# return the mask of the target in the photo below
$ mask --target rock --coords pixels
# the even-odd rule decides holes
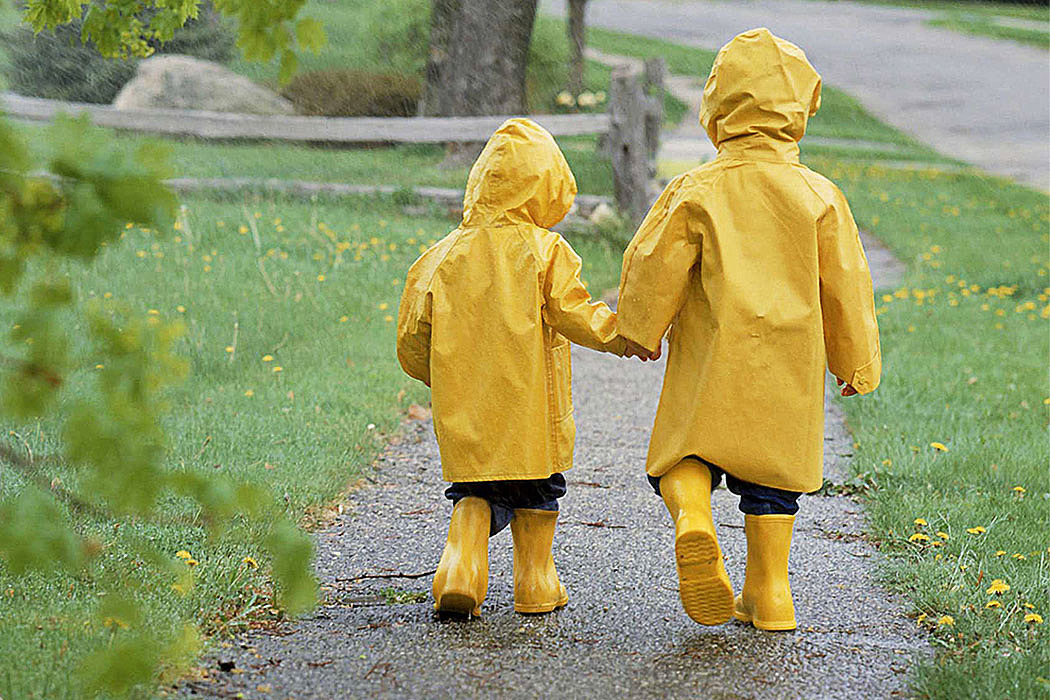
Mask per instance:
[[[180,109],[272,115],[292,115],[295,111],[291,102],[218,64],[184,55],[171,54],[152,57],[140,63],[134,78],[124,86],[112,104],[118,109]]]
[[[619,218],[614,209],[606,203],[602,202],[597,205],[588,217],[590,222],[596,225],[601,225],[608,222],[616,222]]]

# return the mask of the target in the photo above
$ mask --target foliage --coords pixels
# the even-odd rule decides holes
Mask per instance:
[[[171,41],[176,31],[189,20],[199,16],[201,0],[151,0],[132,2],[106,2],[102,0],[26,0],[25,20],[35,31],[50,30],[82,18],[81,41],[95,45],[102,56],[110,58],[146,57],[154,52],[156,43]],[[291,78],[298,66],[297,50],[319,52],[326,42],[326,34],[320,22],[310,17],[295,18],[306,0],[213,0],[214,7],[222,14],[235,19],[238,27],[237,46],[247,60],[269,61],[278,58],[280,66],[279,79],[283,83]]]
[[[79,18],[48,31],[36,33],[24,24],[3,35],[2,42],[10,60],[4,69],[10,88],[19,94],[68,101],[95,103],[111,103],[121,89],[134,75],[137,61],[102,57],[93,42],[81,43],[83,23]],[[163,43],[156,39],[149,41],[151,50],[161,53],[185,54],[212,61],[225,62],[233,56],[234,38],[228,27],[211,7],[205,6],[196,19],[191,19],[175,33],[171,40]]]
[[[15,129],[0,122],[0,292],[10,306],[13,324],[4,342],[0,372],[0,414],[17,424],[48,420],[54,423],[57,450],[43,457],[0,443],[2,471],[17,481],[18,489],[0,491],[0,564],[15,577],[56,570],[95,578],[99,586],[98,629],[110,638],[109,646],[86,658],[80,673],[86,691],[120,694],[155,678],[160,666],[191,652],[196,636],[191,628],[172,635],[154,628],[139,610],[141,580],[127,572],[115,576],[100,564],[108,543],[95,532],[99,523],[116,518],[147,522],[156,519],[161,498],[192,502],[200,520],[213,535],[239,521],[267,524],[266,538],[279,601],[293,614],[312,605],[315,584],[308,570],[311,546],[265,489],[206,472],[175,468],[167,461],[169,445],[162,423],[166,393],[185,375],[186,365],[171,350],[185,330],[181,323],[164,323],[155,309],[144,315],[109,298],[81,304],[73,278],[104,250],[117,245],[126,225],[164,232],[175,225],[176,199],[161,180],[170,173],[168,148],[143,143],[133,150],[118,146],[85,121],[59,117],[48,134],[48,153],[37,163]],[[83,2],[76,0],[26,0],[25,17],[35,30],[53,29],[82,18],[81,39],[108,57],[146,56],[199,11],[199,0],[157,0],[153,2]],[[318,50],[325,34],[314,19],[295,19],[302,0],[255,2],[221,0],[215,7],[240,19],[239,45],[247,56],[268,59],[279,54],[284,75],[295,69],[295,47]],[[144,537],[135,545],[135,566],[153,569],[177,591],[192,588],[192,579]],[[85,390],[70,391],[80,370],[94,366],[94,376]],[[59,466],[69,471],[66,480],[54,475]]]
[[[314,116],[349,117],[368,116],[391,117],[407,117],[416,115],[422,90],[420,81],[412,76],[345,69],[320,71],[298,74],[284,89],[281,94],[294,104],[299,114]]]

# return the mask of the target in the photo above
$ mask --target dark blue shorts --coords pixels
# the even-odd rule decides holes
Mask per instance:
[[[556,473],[544,479],[471,482],[454,482],[445,490],[445,497],[455,503],[465,497],[472,496],[481,498],[487,501],[491,508],[491,521],[490,536],[504,529],[509,523],[513,515],[513,510],[521,508],[540,510],[559,511],[558,500],[566,494],[566,483],[562,473]]]
[[[741,480],[726,472],[717,466],[697,458],[699,462],[707,466],[711,472],[712,490],[718,486],[724,474],[727,487],[732,493],[740,496],[739,510],[745,514],[758,515],[770,515],[774,514],[795,515],[799,509],[797,501],[802,492],[793,492],[755,484]],[[658,477],[648,476],[649,482],[656,494],[660,494]]]

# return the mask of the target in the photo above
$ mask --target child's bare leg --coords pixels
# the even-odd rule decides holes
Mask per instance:
[[[684,609],[693,620],[705,625],[716,625],[728,621],[733,613],[733,593],[724,565],[713,522],[711,507],[711,493],[712,477],[709,468],[698,459],[686,458],[659,478],[659,491],[676,526],[675,547],[680,596]]]

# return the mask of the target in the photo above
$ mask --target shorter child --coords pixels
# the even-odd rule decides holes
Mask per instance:
[[[461,225],[423,254],[409,270],[399,311],[397,353],[405,373],[431,386],[434,423],[445,480],[452,482],[445,494],[454,504],[446,545],[432,584],[437,611],[477,616],[488,586],[488,538],[510,524],[514,539],[514,610],[524,613],[546,613],[567,603],[567,592],[559,581],[551,552],[559,499],[567,491],[562,472],[572,466],[575,431],[571,393],[570,342],[623,356],[628,344],[617,334],[615,316],[604,303],[593,303],[580,278],[581,260],[561,236],[548,230],[567,214],[576,195],[576,183],[564,157],[551,135],[529,119],[510,119],[494,133],[469,173]]]
[[[676,524],[675,548],[681,601],[688,615],[702,624],[720,624],[732,616],[766,630],[795,630],[796,621],[788,578],[788,560],[798,496],[822,485],[824,382],[827,367],[838,379],[844,396],[874,391],[880,380],[881,356],[869,269],[847,201],[833,183],[799,163],[799,142],[820,102],[821,80],[801,49],[761,28],[737,36],[718,53],[703,95],[701,122],[718,151],[718,158],[672,180],[644,220],[624,255],[618,311],[620,333],[645,347],[656,348],[672,323],[665,377],[647,460],[647,472]],[[744,586],[736,600],[725,570],[712,519],[710,493],[724,475],[745,516],[747,559]]]

